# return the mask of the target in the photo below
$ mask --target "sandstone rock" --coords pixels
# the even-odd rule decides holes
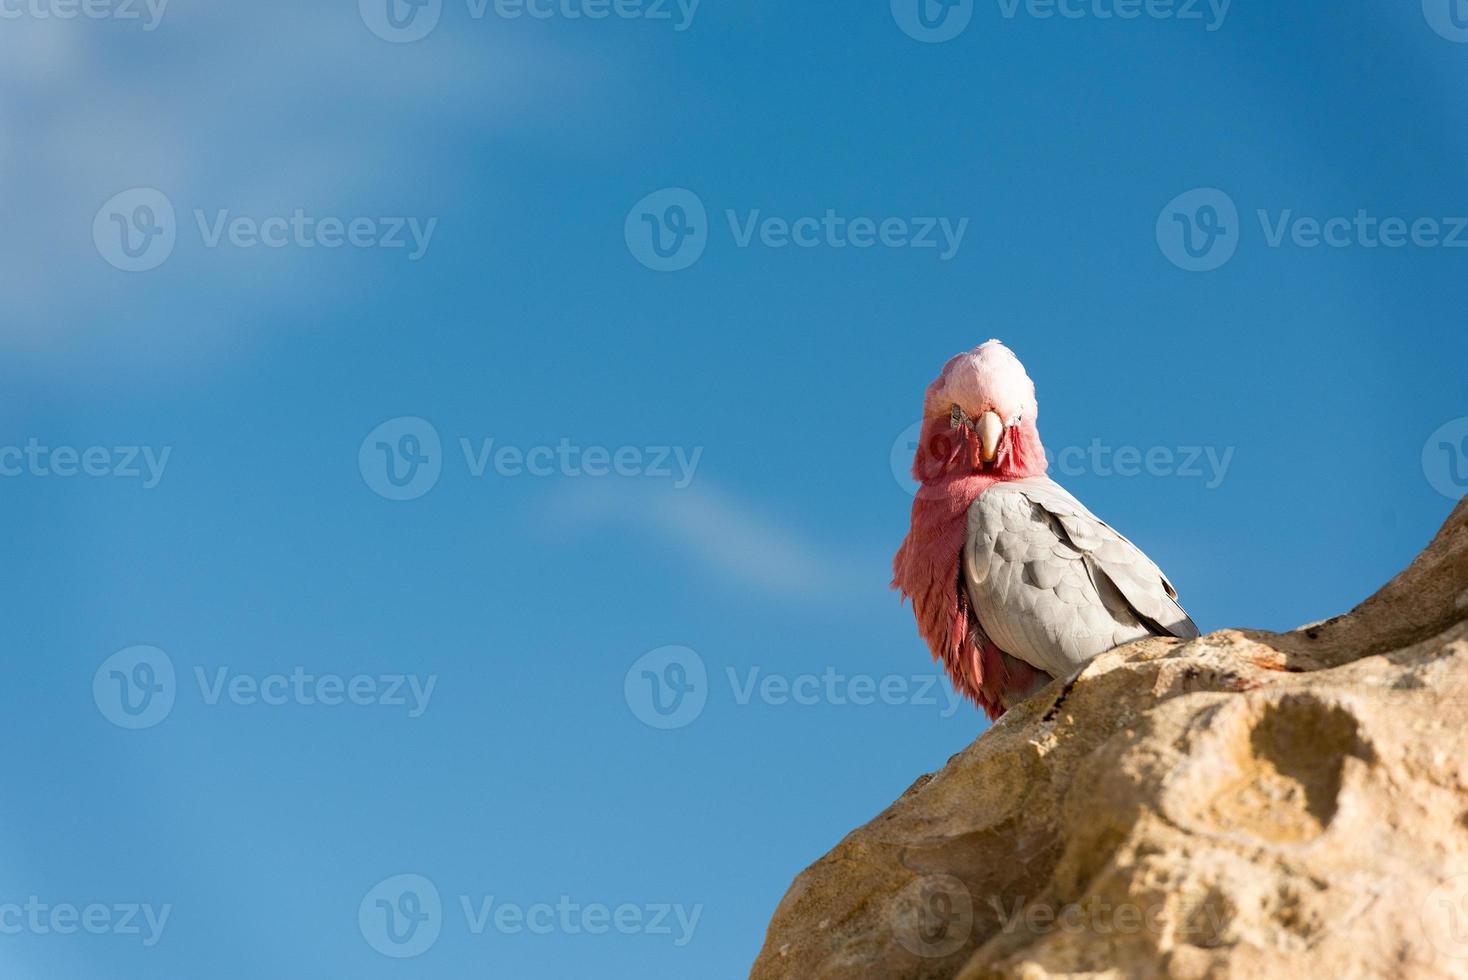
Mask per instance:
[[[1384,588],[1347,615],[1286,634],[1226,629],[1195,640],[1150,639],[1113,650],[1011,711],[939,771],[922,777],[889,808],[799,875],[776,911],[752,974],[756,980],[837,978],[1255,977],[1468,977],[1468,501],[1463,501],[1426,551]]]

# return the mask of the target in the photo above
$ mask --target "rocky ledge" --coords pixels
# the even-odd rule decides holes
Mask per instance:
[[[1113,650],[1008,713],[938,772],[923,776],[887,809],[799,875],[776,910],[752,974],[755,980],[836,978],[1145,977],[1468,977],[1468,504],[1466,499],[1414,564],[1348,614],[1289,633],[1226,629],[1194,640],[1150,639]]]

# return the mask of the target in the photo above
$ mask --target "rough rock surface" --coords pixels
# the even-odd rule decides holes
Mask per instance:
[[[1286,634],[1226,629],[1195,640],[1149,639],[1113,650],[1012,710],[938,772],[923,776],[890,807],[798,876],[777,909],[752,974],[757,980],[834,978],[1255,977],[1468,977],[1468,510],[1466,499],[1415,563],[1349,614]]]

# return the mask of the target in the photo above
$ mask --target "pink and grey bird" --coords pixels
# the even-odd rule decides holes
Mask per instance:
[[[919,630],[957,690],[972,699],[994,719],[1053,679],[1066,676],[1095,656],[1118,645],[1151,635],[1196,637],[1199,629],[1179,604],[1172,584],[1146,555],[1045,474],[1047,462],[1036,424],[1038,410],[1033,383],[1016,356],[996,339],[952,357],[926,391],[923,420],[912,472],[920,485],[913,505],[910,531],[894,559],[894,587],[912,602]]]

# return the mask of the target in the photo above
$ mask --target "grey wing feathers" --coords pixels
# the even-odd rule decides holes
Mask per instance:
[[[1160,570],[1131,542],[1098,519],[1054,481],[1044,477],[1000,483],[983,492],[970,508],[964,559],[965,581],[973,609],[986,633],[1003,650],[1054,676],[1061,676],[1103,651],[1148,635],[1198,636],[1197,628],[1177,601],[1176,591]]]

